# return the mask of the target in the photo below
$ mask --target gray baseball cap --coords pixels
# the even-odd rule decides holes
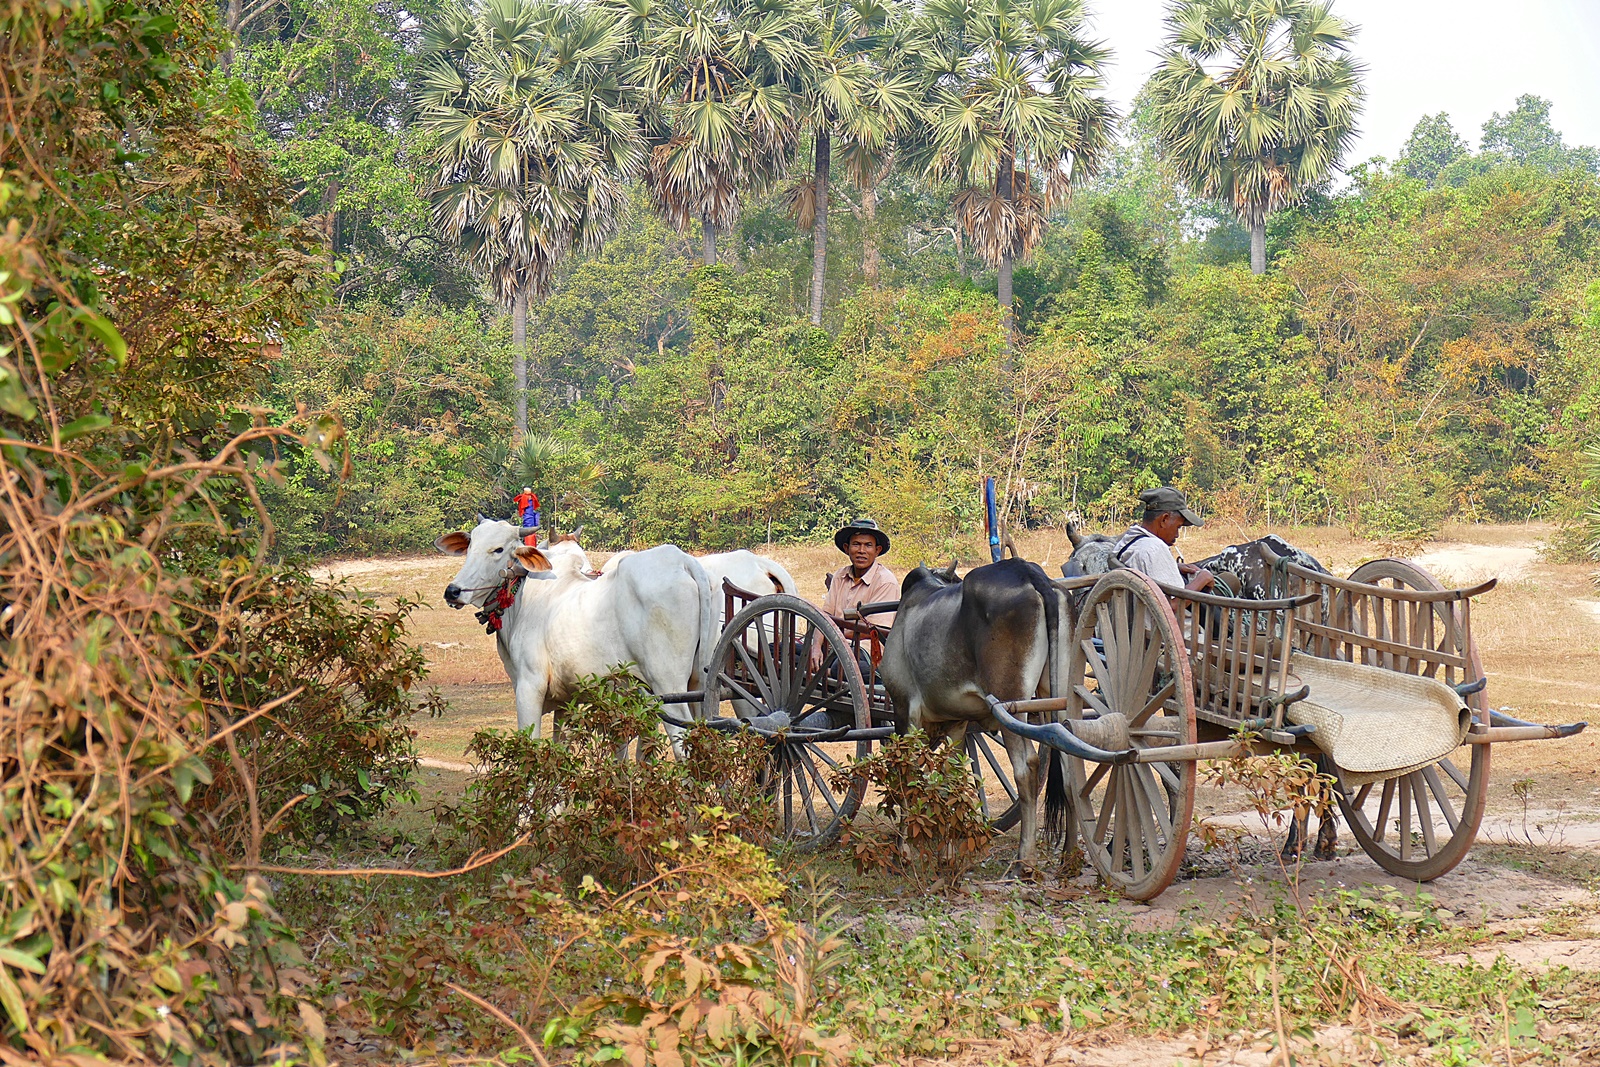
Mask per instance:
[[[1199,527],[1204,525],[1204,519],[1189,507],[1185,495],[1169,485],[1145,490],[1139,494],[1139,499],[1147,512],[1174,512],[1180,515],[1187,524]]]

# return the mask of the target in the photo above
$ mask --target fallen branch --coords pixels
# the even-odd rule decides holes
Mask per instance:
[[[514,1031],[523,1041],[541,1067],[550,1067],[549,1063],[538,1045],[529,1033],[495,1005],[457,985],[447,982],[445,987],[472,1002]]]
[[[531,835],[525,835],[506,847],[484,856],[475,855],[464,866],[446,871],[424,871],[411,868],[301,868],[254,864],[232,864],[229,869],[258,872],[316,876],[372,877],[377,876],[396,876],[426,879],[436,879],[461,875],[488,865],[528,843]]]

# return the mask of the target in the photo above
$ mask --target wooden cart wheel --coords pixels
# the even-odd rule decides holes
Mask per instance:
[[[795,596],[780,594],[758,598],[736,614],[723,630],[710,661],[707,691],[701,717],[759,719],[766,728],[783,723],[778,714],[787,715],[790,730],[871,726],[870,709],[860,670],[849,644],[833,622],[810,603]],[[821,848],[836,840],[843,823],[856,815],[866,788],[866,779],[857,775],[842,789],[831,780],[848,756],[863,758],[871,752],[871,741],[814,743],[774,739],[766,787],[777,811],[777,837],[804,851]]]
[[[1099,748],[1110,750],[1195,744],[1196,730],[1192,679],[1185,646],[1168,599],[1152,581],[1136,571],[1118,569],[1103,576],[1090,590],[1075,627],[1068,673],[1069,706],[1063,718],[1086,721],[1073,731]],[[1175,878],[1184,855],[1192,815],[1196,774],[1194,761],[1117,765],[1088,763],[1075,757],[1066,757],[1068,781],[1077,827],[1087,854],[1104,881],[1131,899],[1148,900],[1158,896]]]
[[[1391,874],[1418,882],[1434,880],[1454,868],[1470,852],[1486,808],[1491,745],[1468,745],[1427,768],[1357,788],[1347,788],[1341,780],[1337,789],[1340,806],[1355,838],[1367,855]],[[1438,590],[1444,588],[1427,570],[1409,562],[1383,558],[1360,566],[1351,576],[1352,581],[1401,589]],[[1465,682],[1484,677],[1475,642],[1468,642]],[[1442,621],[1453,635],[1459,625],[1453,603],[1435,605]],[[1486,693],[1481,691],[1467,700],[1479,721],[1488,719]]]

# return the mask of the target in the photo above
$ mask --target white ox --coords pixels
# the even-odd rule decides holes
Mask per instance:
[[[724,626],[728,620],[725,612],[724,578],[740,589],[761,596],[777,593],[798,594],[798,587],[789,572],[779,562],[746,550],[736,550],[695,557],[707,574],[720,621]],[[612,556],[602,567],[602,573],[610,573],[625,559],[637,553],[626,550]]]
[[[482,520],[471,532],[448,533],[435,543],[442,552],[466,556],[460,571],[445,591],[445,601],[455,608],[471,605],[481,609],[518,567],[529,572],[515,588],[515,599],[504,610],[495,645],[514,688],[519,728],[539,733],[543,710],[565,698],[578,678],[608,672],[626,663],[657,694],[701,689],[702,659],[709,657],[715,640],[717,614],[707,574],[695,559],[671,544],[632,554],[600,577],[590,577],[584,552],[572,541],[536,548],[523,545],[518,528],[498,520]],[[691,717],[684,705],[667,705],[678,718]]]

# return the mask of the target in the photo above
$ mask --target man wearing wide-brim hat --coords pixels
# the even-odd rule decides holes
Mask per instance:
[[[899,580],[878,559],[889,551],[891,543],[887,534],[871,518],[858,518],[835,533],[835,544],[850,562],[833,573],[823,605],[823,612],[840,619],[863,603],[898,601],[900,595]],[[867,621],[882,627],[891,626],[895,612],[877,612],[867,617]]]
[[[1180,562],[1174,558],[1171,550],[1184,526],[1204,526],[1202,517],[1190,508],[1183,493],[1169,485],[1146,490],[1138,495],[1143,508],[1143,518],[1128,529],[1117,541],[1112,551],[1112,557],[1126,566],[1140,571],[1163,585],[1203,591],[1210,587],[1215,577],[1212,573]]]

